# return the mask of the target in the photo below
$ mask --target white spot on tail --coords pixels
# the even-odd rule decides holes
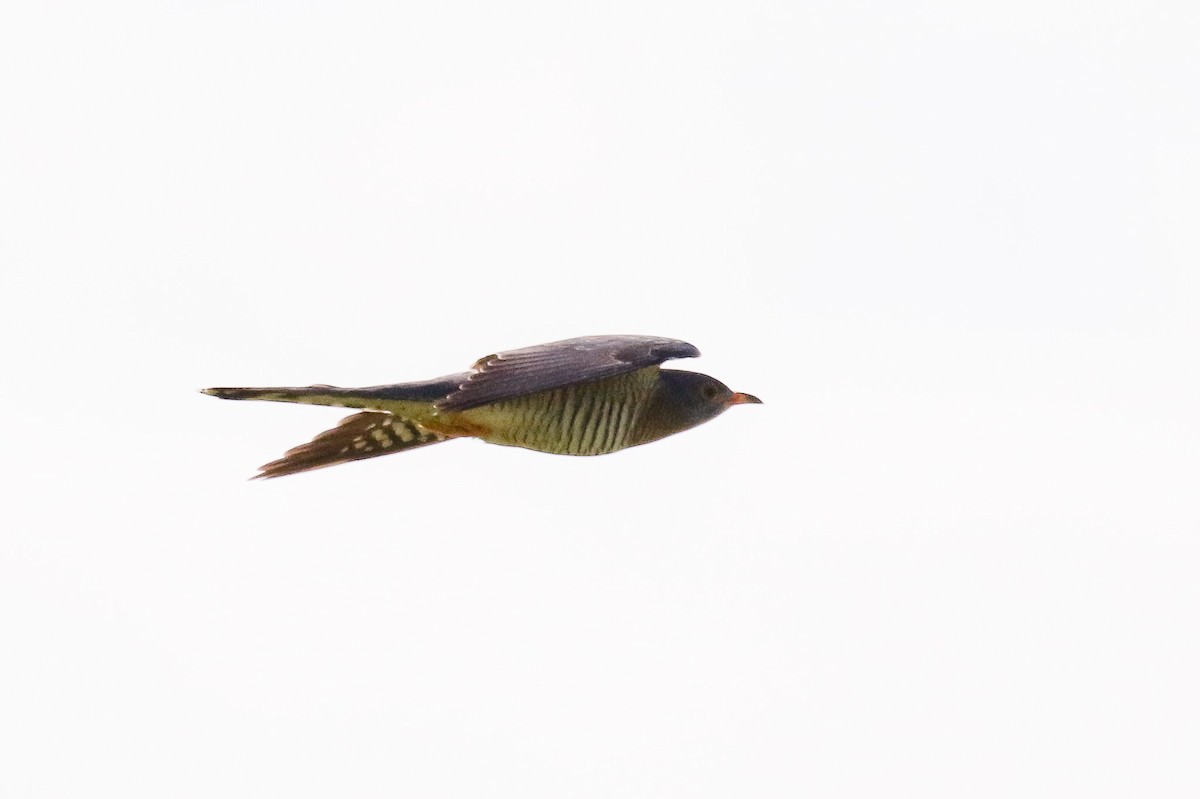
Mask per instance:
[[[417,437],[409,426],[401,422],[393,422],[391,426],[393,430],[403,443],[410,443]]]

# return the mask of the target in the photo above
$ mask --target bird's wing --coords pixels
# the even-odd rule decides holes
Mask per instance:
[[[668,338],[628,335],[581,337],[494,354],[481,359],[474,365],[473,371],[457,390],[436,404],[440,410],[459,411],[512,398],[619,375],[660,364],[669,359],[700,356],[697,348],[685,342]]]

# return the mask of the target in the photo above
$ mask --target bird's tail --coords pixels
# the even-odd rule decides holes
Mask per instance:
[[[282,458],[259,467],[260,472],[254,479],[279,477],[357,460],[379,456],[445,441],[447,437],[430,431],[410,420],[385,412],[362,412],[343,419],[337,427],[319,434],[311,442],[289,450]]]
[[[434,410],[433,403],[454,391],[470,375],[463,373],[425,381],[361,388],[343,388],[326,385],[300,387],[212,388],[201,389],[202,393],[224,399],[239,400],[260,400],[331,406],[368,410],[388,411],[420,422]]]
[[[381,400],[377,397],[363,396],[362,390],[322,385],[315,385],[306,387],[219,388],[211,388],[201,389],[202,393],[223,399],[238,400],[260,400],[367,409],[380,409]]]
[[[467,433],[437,425],[436,402],[456,389],[470,375],[463,373],[427,381],[363,388],[342,388],[324,385],[303,387],[213,388],[203,389],[202,393],[224,399],[275,401],[361,409],[365,411],[346,418],[335,428],[322,433],[309,443],[292,449],[280,459],[262,466],[256,478],[274,478],[346,462],[379,456],[436,443]]]

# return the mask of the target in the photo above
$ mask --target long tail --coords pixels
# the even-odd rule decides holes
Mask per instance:
[[[319,434],[311,442],[289,450],[282,458],[259,467],[260,473],[251,479],[275,478],[343,463],[384,455],[437,443],[449,439],[425,429],[412,421],[384,412],[362,412],[343,419],[337,427]]]
[[[387,411],[420,417],[421,411],[456,390],[470,374],[464,373],[423,381],[362,388],[343,388],[326,385],[316,385],[304,387],[206,388],[202,393],[224,399],[239,400],[263,400]]]
[[[434,403],[454,391],[468,376],[462,373],[426,381],[362,388],[342,388],[331,386],[243,388],[203,388],[202,393],[224,399],[277,401],[361,409],[365,411],[346,418],[336,428],[323,432],[311,442],[288,451],[283,458],[262,466],[256,478],[272,478],[433,444],[454,437],[447,431],[437,432],[424,426],[436,412]]]
[[[323,385],[304,387],[225,388],[202,388],[201,393],[223,399],[236,400],[261,400],[353,408],[381,410],[384,400],[375,395],[366,394],[367,389],[349,389]]]

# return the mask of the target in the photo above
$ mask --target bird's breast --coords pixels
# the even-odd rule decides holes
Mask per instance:
[[[527,395],[467,410],[458,414],[463,421],[487,431],[479,437],[491,443],[520,447],[558,454],[595,455],[610,453],[639,443],[638,428],[657,382],[658,368],[653,367],[628,374]]]

